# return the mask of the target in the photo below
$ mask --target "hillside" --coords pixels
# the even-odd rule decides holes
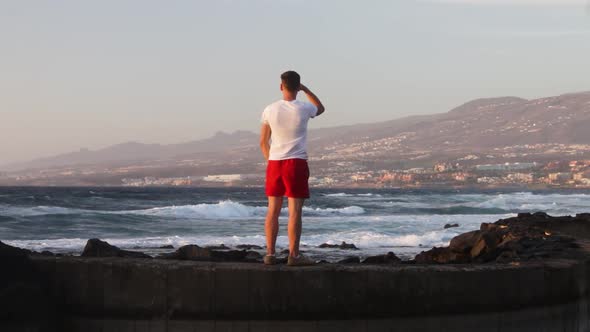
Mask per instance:
[[[310,135],[310,149],[312,156],[330,160],[351,158],[370,157],[386,160],[418,155],[442,156],[446,153],[484,152],[509,146],[532,144],[590,144],[590,91],[532,100],[510,97],[480,99],[468,102],[446,113],[408,117],[380,123],[354,125],[311,130]],[[129,142],[94,151],[85,150],[3,167],[6,170],[59,167],[78,165],[92,165],[127,164],[167,160],[171,162],[184,159],[206,159],[213,163],[230,163],[237,160],[255,163],[260,162],[257,133],[239,131],[231,134],[219,133],[208,139],[178,144],[164,145]]]

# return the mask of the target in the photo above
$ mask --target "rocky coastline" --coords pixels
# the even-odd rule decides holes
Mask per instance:
[[[159,319],[167,322],[182,318],[191,321],[206,319],[286,319],[286,309],[300,319],[342,319],[353,317],[361,319],[477,312],[490,312],[571,302],[587,296],[590,271],[590,214],[556,217],[538,212],[481,224],[480,229],[455,236],[447,247],[434,248],[422,252],[410,260],[401,260],[392,252],[364,258],[355,255],[336,263],[321,262],[313,267],[291,268],[281,264],[274,266],[262,266],[261,247],[243,245],[238,248],[187,245],[154,257],[141,252],[121,249],[98,239],[90,239],[79,257],[34,252],[0,243],[0,257],[5,268],[0,275],[0,325],[3,331],[20,330],[19,325],[34,331],[78,330],[66,326],[74,317],[101,321],[96,317],[108,317],[120,319]],[[357,247],[353,244],[343,243],[338,245],[328,244],[324,246],[354,252]],[[396,297],[405,299],[404,306],[383,304]],[[477,283],[493,282],[491,291],[477,288]],[[288,280],[307,280],[295,288],[288,285]],[[177,301],[190,293],[197,298]],[[455,304],[452,308],[444,304],[450,301]],[[163,304],[156,303],[163,297]]]

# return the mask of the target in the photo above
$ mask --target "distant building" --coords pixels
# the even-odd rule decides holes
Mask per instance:
[[[423,168],[412,168],[407,170],[406,171],[406,172],[411,173],[418,174],[422,174],[430,172],[427,169]]]
[[[224,183],[243,180],[241,174],[223,174],[221,175],[209,175],[203,178],[204,181],[211,182],[220,182]]]
[[[568,172],[561,172],[557,173],[552,173],[548,174],[548,179],[553,183],[560,183],[568,181],[572,179],[572,173]]]
[[[436,163],[433,168],[435,172],[444,172],[449,171],[454,169],[454,167],[452,164],[448,163]]]
[[[506,176],[507,181],[513,183],[532,183],[534,179],[534,178],[533,174],[529,173],[511,173]]]
[[[477,183],[482,184],[498,184],[503,182],[502,178],[498,177],[481,177],[477,179]]]
[[[475,166],[476,170],[481,171],[501,171],[522,170],[529,169],[537,167],[539,165],[535,162],[531,163],[513,163],[495,164],[477,165]]]
[[[581,181],[585,179],[590,179],[590,171],[583,171],[585,172],[581,172],[573,174],[573,180],[577,181]]]

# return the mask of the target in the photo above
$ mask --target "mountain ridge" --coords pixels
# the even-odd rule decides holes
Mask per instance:
[[[447,112],[423,115],[413,115],[377,123],[366,123],[314,129],[310,130],[310,152],[320,153],[335,146],[345,147],[352,144],[383,140],[403,141],[404,148],[417,150],[430,149],[444,149],[474,151],[501,147],[506,145],[555,143],[572,144],[590,144],[590,91],[585,91],[529,100],[513,96],[475,99],[458,106]],[[258,135],[242,129],[231,133],[220,131],[205,139],[172,144],[149,144],[132,141],[116,144],[99,150],[82,150],[3,166],[8,171],[49,167],[58,167],[82,165],[135,162],[179,158],[183,156],[198,157],[205,154],[210,158],[235,154],[246,160],[260,157],[253,151],[258,149]],[[383,148],[383,154],[392,153],[393,149]]]

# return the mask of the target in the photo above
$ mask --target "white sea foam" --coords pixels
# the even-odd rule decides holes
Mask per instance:
[[[242,219],[263,217],[268,209],[264,206],[250,206],[229,200],[225,200],[214,204],[204,204],[173,206],[168,206],[139,210],[115,211],[93,210],[76,209],[61,207],[44,206],[30,207],[22,207],[0,206],[0,215],[5,216],[20,216],[25,217],[47,215],[74,214],[120,214],[143,215],[165,217],[201,219]],[[351,215],[357,215],[364,214],[365,210],[358,206],[350,206],[341,208],[324,208],[304,207],[304,214],[312,216]],[[283,207],[282,214],[288,215],[288,209]]]
[[[552,214],[562,214],[567,213],[572,214],[587,211],[590,206],[589,196],[585,194],[572,194],[568,195],[562,194],[535,194],[528,192],[519,192],[521,193],[500,194],[492,196],[486,195],[473,195],[473,201],[464,203],[465,205],[480,208],[494,208],[509,211],[543,211]],[[471,197],[463,197],[468,200]]]
[[[316,247],[323,243],[338,244],[342,242],[353,243],[361,249],[391,248],[400,247],[437,246],[446,245],[454,234],[442,230],[429,232],[424,234],[389,235],[381,233],[366,231],[354,232],[342,232],[327,234],[320,234],[302,235],[301,242],[302,246]],[[201,246],[224,244],[228,246],[234,246],[242,244],[252,244],[265,246],[265,238],[263,234],[255,235],[233,236],[215,236],[211,235],[195,236],[174,236],[127,238],[103,238],[104,241],[124,249],[138,248],[156,248],[163,245],[172,245],[176,247],[189,244],[197,244]],[[21,240],[8,240],[4,242],[10,245],[38,251],[47,250],[59,252],[81,252],[88,239],[76,238],[63,238],[61,239]],[[288,238],[285,234],[277,237],[277,246],[282,247],[288,247]]]
[[[212,219],[240,219],[256,217],[261,217],[265,215],[267,208],[262,206],[250,206],[228,200],[213,204],[203,204],[155,208],[144,210],[128,211],[124,213],[182,217],[189,218]],[[303,210],[306,215],[318,216],[341,215],[356,215],[366,213],[363,208],[356,206],[349,206],[341,208],[324,208],[304,207]],[[283,208],[281,212],[285,216],[288,212],[288,208]]]
[[[352,194],[342,193],[335,193],[331,194],[325,194],[322,196],[329,197],[350,197],[354,196]]]
[[[255,207],[246,205],[231,201],[222,201],[216,204],[203,204],[176,206],[172,206],[160,207],[143,210],[125,211],[120,213],[131,214],[136,214],[162,216],[168,216],[184,218],[217,219],[238,219],[252,217],[259,217],[264,215],[266,211],[266,207]]]
[[[381,197],[383,196],[379,194],[369,193],[355,194],[345,193],[335,193],[331,194],[325,194],[322,196],[329,197]]]

